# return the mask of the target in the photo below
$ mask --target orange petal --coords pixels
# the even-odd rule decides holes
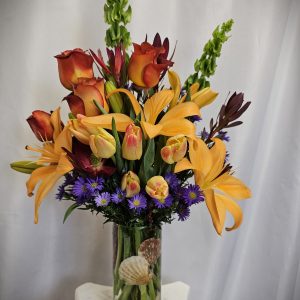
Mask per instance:
[[[218,211],[214,193],[212,189],[209,189],[204,191],[205,199],[206,204],[212,219],[213,224],[218,234],[221,235],[222,231],[221,223],[220,218]]]
[[[132,119],[126,115],[118,113],[110,113],[112,114],[98,115],[100,116],[82,118],[81,122],[84,125],[88,128],[89,127],[99,127],[112,130],[112,121],[113,117],[115,119],[117,131],[121,132],[125,132],[128,125],[132,123]]]
[[[171,119],[173,120],[166,121],[162,123],[159,123],[159,125],[162,125],[162,129],[160,131],[160,135],[169,136],[173,136],[182,134],[188,137],[195,137],[196,132],[196,128],[194,124],[186,119]]]
[[[192,95],[191,100],[193,102],[197,104],[199,108],[201,108],[210,104],[217,98],[218,94],[219,93],[215,92],[208,87],[207,87]]]
[[[252,197],[251,196],[251,191],[242,181],[235,177],[231,175],[229,175],[225,177],[225,179],[216,185],[216,188],[222,191],[229,196],[235,199],[240,200],[248,198]]]
[[[169,80],[172,90],[174,90],[174,96],[170,105],[170,108],[174,107],[177,104],[179,97],[181,89],[181,84],[180,79],[177,73],[173,71],[169,70],[168,73]]]
[[[60,115],[60,107],[58,107],[51,115],[51,123],[54,129],[54,130],[53,136],[54,142],[62,130],[62,127]]]
[[[58,153],[62,152],[64,150],[61,148],[65,148],[70,151],[72,150],[72,139],[71,132],[68,125],[66,125],[63,130],[57,137],[54,145],[55,149],[55,152]]]
[[[155,93],[152,97],[147,100],[144,106],[144,113],[146,121],[152,124],[155,124],[157,118],[160,112],[172,101],[174,94],[174,92],[169,90],[162,90],[162,91]]]
[[[177,163],[176,164],[175,166],[174,173],[178,173],[185,170],[194,169],[193,165],[191,163],[187,158],[183,158],[182,160]]]
[[[144,132],[147,136],[150,139],[155,137],[160,134],[160,132],[162,129],[162,125],[159,124],[155,125],[142,121],[141,120],[141,125]]]

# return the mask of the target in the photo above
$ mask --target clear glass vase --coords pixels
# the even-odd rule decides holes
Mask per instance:
[[[155,227],[127,227],[114,224],[113,231],[113,242],[114,256],[113,263],[114,285],[113,290],[114,296],[114,300],[161,300],[161,228]]]

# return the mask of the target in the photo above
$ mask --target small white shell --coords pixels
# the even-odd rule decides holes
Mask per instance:
[[[155,264],[161,254],[161,243],[160,239],[152,238],[151,238],[142,242],[138,250],[138,255],[141,256],[145,257],[145,258],[148,262],[151,265]]]
[[[146,284],[151,280],[152,276],[152,274],[149,269],[149,264],[145,258],[141,256],[131,256],[123,261],[120,265],[119,270],[119,274],[120,278],[126,282],[126,284],[131,285],[142,285]]]

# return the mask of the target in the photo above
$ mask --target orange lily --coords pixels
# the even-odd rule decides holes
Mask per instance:
[[[206,204],[211,215],[213,223],[217,233],[221,235],[224,225],[227,210],[233,215],[235,225],[225,230],[230,231],[238,228],[241,224],[243,215],[240,206],[233,200],[241,200],[251,197],[251,192],[248,188],[242,181],[231,175],[229,171],[224,170],[224,165],[226,153],[226,148],[224,143],[219,139],[215,138],[213,147],[209,149],[205,143],[200,139],[189,140],[189,150],[190,162],[186,157],[175,165],[175,172],[178,172],[189,169],[193,169],[194,173],[195,181],[204,192]]]
[[[210,104],[215,100],[218,95],[218,93],[214,91],[209,87],[203,89],[199,91],[199,87],[200,87],[198,83],[196,83],[191,86],[189,90],[191,99],[191,102],[195,103],[198,105],[199,109]],[[174,97],[171,103],[170,107],[172,107],[176,105],[178,101],[181,89],[181,85],[179,77],[174,71],[169,70],[168,73],[169,79],[171,86],[174,91]],[[185,102],[187,95],[186,93],[179,101],[179,103],[181,103]]]
[[[53,142],[45,142],[41,148],[34,148],[27,145],[26,149],[40,153],[41,155],[36,163],[43,166],[33,171],[29,179],[26,183],[28,196],[33,196],[33,192],[37,184],[41,182],[37,190],[35,197],[35,208],[34,223],[38,224],[38,210],[43,200],[61,176],[69,172],[73,169],[73,166],[68,159],[66,152],[62,149],[64,148],[71,151],[71,135],[67,127],[62,128],[60,116],[60,107],[51,114],[51,123],[54,129]]]
[[[179,104],[172,108],[167,112],[165,114],[158,123],[156,122],[159,115],[163,110],[166,107],[170,104],[174,97],[174,92],[169,90],[163,90],[156,93],[145,102],[144,107],[141,106],[135,96],[129,91],[125,89],[117,89],[108,95],[108,98],[114,94],[121,92],[127,95],[131,103],[136,115],[141,114],[141,125],[145,134],[150,138],[153,138],[159,135],[169,136],[173,136],[181,134],[190,137],[195,137],[195,125],[185,118],[196,115],[199,115],[199,108],[194,102],[188,102]],[[93,117],[87,117],[81,120],[83,124],[88,127],[90,126],[95,127],[100,126],[107,129],[112,129],[112,118],[114,118],[116,122],[117,131],[125,132],[127,126],[132,123],[132,119],[123,114],[107,114]]]

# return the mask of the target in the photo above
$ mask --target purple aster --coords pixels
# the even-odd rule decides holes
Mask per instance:
[[[180,183],[179,179],[178,178],[174,173],[170,172],[167,172],[165,176],[165,180],[166,180],[168,184],[171,189],[177,189]]]
[[[123,191],[119,188],[117,188],[115,194],[114,192],[111,196],[112,203],[113,202],[117,204],[124,200],[126,195],[125,191]]]
[[[190,215],[190,208],[185,206],[180,206],[182,207],[179,207],[177,212],[178,216],[178,220],[180,221],[184,221],[188,219]]]
[[[208,133],[205,128],[204,128],[201,133],[201,137],[204,141],[208,139],[209,135],[209,131]]]
[[[195,185],[191,184],[186,188],[184,189],[183,194],[183,198],[185,202],[188,206],[204,201],[204,197],[198,185]]]
[[[94,195],[96,194],[94,193],[101,191],[103,188],[104,181],[103,178],[99,177],[101,178],[95,177],[97,178],[87,178],[87,182],[86,185],[88,190]]]
[[[74,187],[73,185],[72,191],[73,195],[74,195],[79,198],[83,198],[89,196],[89,194],[90,194],[85,181],[84,178],[80,177],[75,181]]]
[[[97,206],[107,206],[111,200],[111,196],[108,192],[104,192],[100,194],[94,199],[94,200]]]
[[[228,142],[230,141],[230,137],[228,136],[226,131],[219,131],[219,132],[217,136],[218,138],[224,141]]]
[[[58,191],[56,195],[56,199],[61,201],[63,199],[65,192],[65,186],[63,183],[62,185],[58,187]]]
[[[154,203],[157,208],[163,208],[170,207],[172,205],[173,201],[173,197],[170,195],[169,195],[164,199],[160,199],[160,200],[153,198]]]
[[[143,194],[139,193],[128,200],[129,208],[134,210],[138,212],[136,213],[140,213],[141,210],[146,208],[147,206],[147,199]]]

